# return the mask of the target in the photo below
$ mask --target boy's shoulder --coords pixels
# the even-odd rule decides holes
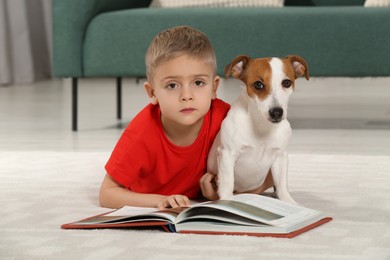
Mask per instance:
[[[158,121],[157,119],[159,118],[160,110],[158,105],[149,104],[143,108],[131,121],[128,126],[126,130],[130,130],[132,131],[137,130],[141,131],[150,130],[156,127],[158,127]]]
[[[228,109],[230,108],[230,104],[218,98],[215,98],[212,102],[213,105],[220,108],[224,109]]]
[[[230,104],[229,104],[224,101],[220,99],[217,98],[213,100],[211,106],[211,111],[213,115],[225,117],[230,108]]]

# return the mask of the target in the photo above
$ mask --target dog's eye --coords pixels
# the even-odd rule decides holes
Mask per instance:
[[[259,81],[256,81],[253,85],[255,89],[260,90],[262,90],[264,87],[263,83]]]
[[[287,88],[291,87],[292,84],[291,80],[286,79],[282,81],[282,86],[285,88]]]

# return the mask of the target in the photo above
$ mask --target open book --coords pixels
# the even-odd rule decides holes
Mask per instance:
[[[220,200],[194,204],[187,208],[178,208],[158,211],[154,208],[147,208],[126,206],[117,210],[75,222],[62,225],[63,229],[80,229],[113,228],[146,227],[161,226],[167,231],[182,233],[215,234],[247,235],[260,236],[287,237],[291,238],[332,220],[332,218],[328,217],[319,211],[288,203],[269,197],[251,194],[240,194],[232,197],[232,200]]]

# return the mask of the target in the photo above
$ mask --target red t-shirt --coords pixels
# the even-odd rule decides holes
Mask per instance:
[[[178,194],[185,195],[190,198],[196,198],[199,194],[199,180],[206,170],[207,157],[212,144],[229,109],[230,105],[218,99],[213,100],[209,111],[205,116],[201,130],[197,138],[193,144],[184,147],[173,145],[166,136],[163,130],[160,118],[160,110],[159,106],[150,104],[143,109],[132,121],[125,130],[115,147],[105,167],[108,174],[115,180],[126,188],[135,192],[168,195]]]

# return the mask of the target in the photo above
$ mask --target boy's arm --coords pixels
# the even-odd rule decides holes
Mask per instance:
[[[117,182],[107,173],[101,185],[99,196],[100,205],[103,207],[112,208],[119,208],[128,205],[128,206],[151,207],[155,207],[161,209],[172,207],[181,207],[189,205],[189,200],[186,196],[180,195],[175,195],[167,196],[155,194],[147,194],[137,193],[129,190],[125,188]]]

